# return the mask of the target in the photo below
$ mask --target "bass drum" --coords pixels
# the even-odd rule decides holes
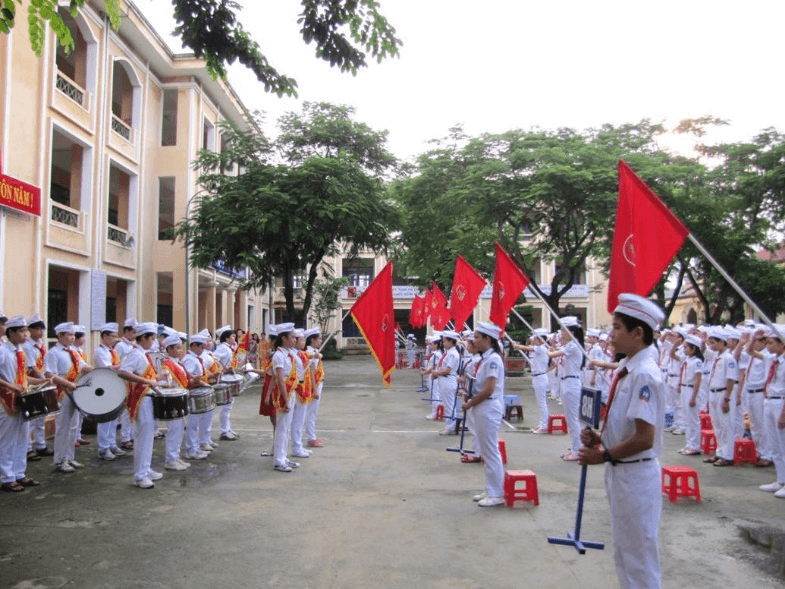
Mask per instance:
[[[67,393],[78,410],[86,417],[98,423],[103,423],[111,421],[119,416],[124,408],[127,394],[127,388],[125,383],[112,368],[97,368],[79,378],[76,383],[76,390]]]
[[[188,390],[180,388],[158,388],[152,398],[153,404],[153,411],[155,419],[166,421],[184,418],[189,412]]]
[[[218,406],[227,405],[232,401],[231,390],[229,385],[225,383],[219,383],[214,385],[213,389],[215,397],[215,404]]]
[[[216,405],[216,397],[212,387],[207,386],[189,390],[188,409],[190,414],[202,414],[214,410]]]

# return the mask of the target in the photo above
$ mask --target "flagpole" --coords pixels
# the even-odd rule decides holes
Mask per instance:
[[[326,339],[324,340],[322,345],[319,349],[318,351],[321,352],[322,350],[329,341],[329,340],[333,338],[333,336],[341,330],[337,330],[334,332],[330,333]],[[351,309],[346,312],[346,314],[342,317],[341,322],[341,326],[345,318],[350,314],[351,310]]]
[[[762,318],[765,323],[771,328],[777,330],[773,323],[753,301],[749,297],[735,281],[719,264],[713,257],[690,232],[687,237],[695,246],[708,260],[722,276],[734,289],[752,309],[755,314]]]
[[[550,306],[542,297],[538,295],[536,291],[532,289],[532,291],[535,295],[542,303],[550,313],[552,317],[554,317],[560,326],[578,346],[582,353],[585,358],[589,361],[589,357],[584,347],[578,341],[570,331],[563,323],[561,319]]]

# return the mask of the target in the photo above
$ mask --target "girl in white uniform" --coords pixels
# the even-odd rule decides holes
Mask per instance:
[[[684,345],[684,357],[679,369],[678,386],[681,391],[681,404],[684,417],[685,432],[686,436],[685,447],[678,451],[681,455],[700,455],[700,438],[701,432],[698,399],[698,395],[702,378],[703,358],[700,348],[702,342],[699,337],[692,335],[687,335]]]
[[[288,460],[288,451],[290,431],[295,400],[298,377],[293,369],[295,362],[292,352],[296,344],[296,340],[293,323],[277,325],[278,334],[275,341],[275,352],[272,359],[273,372],[277,387],[275,392],[277,415],[274,436],[274,469],[283,472],[291,472],[293,468],[300,467],[299,463]]]
[[[433,374],[438,379],[441,401],[444,406],[444,429],[439,435],[452,435],[457,433],[456,428],[458,423],[456,419],[459,409],[457,405],[456,396],[458,387],[457,380],[457,375],[461,359],[456,346],[459,336],[455,331],[443,331],[442,336],[442,342],[445,352],[438,362],[437,367]]]
[[[421,372],[427,376],[427,387],[430,392],[431,406],[431,413],[425,417],[433,421],[436,417],[438,408],[441,403],[441,398],[439,390],[439,383],[437,378],[432,375],[437,366],[442,355],[442,351],[440,347],[441,341],[441,337],[434,334],[428,338],[428,342],[429,354],[426,366]]]
[[[563,325],[567,328],[562,330],[562,341],[566,343],[561,350],[549,353],[550,357],[564,356],[564,372],[561,377],[562,391],[562,401],[567,422],[568,430],[571,441],[571,449],[561,457],[567,461],[577,461],[580,447],[580,433],[579,410],[581,391],[581,370],[585,361],[583,351],[583,333],[579,323],[577,317],[570,316],[562,319]]]
[[[465,362],[463,368],[463,373],[459,379],[460,389],[462,393],[462,403],[466,403],[474,394],[475,368],[479,365],[480,359],[480,355],[477,351],[474,342],[474,334],[473,332],[465,336],[465,344],[469,357]],[[482,456],[478,438],[474,421],[474,412],[469,410],[466,414],[466,426],[472,437],[472,454],[466,453],[461,455],[461,463],[477,463],[482,462]]]
[[[504,402],[504,364],[499,343],[500,330],[496,325],[489,323],[479,323],[475,331],[475,347],[480,356],[479,360],[472,367],[474,374],[473,397],[462,405],[462,411],[472,411],[480,451],[485,463],[486,492],[474,496],[474,500],[482,507],[490,507],[504,504],[504,471],[499,448],[498,433],[503,414]]]
[[[538,329],[533,332],[532,346],[528,346],[517,344],[513,344],[516,349],[529,353],[532,370],[532,383],[539,411],[539,422],[537,427],[531,430],[536,434],[543,434],[548,432],[548,423],[549,411],[547,403],[548,376],[547,374],[549,361],[548,348],[544,341],[547,336],[547,330]]]
[[[316,385],[313,400],[307,406],[305,430],[308,447],[323,447],[325,442],[317,438],[315,425],[323,393],[324,381],[324,371],[322,355],[319,351],[323,342],[321,333],[318,327],[305,331],[306,343],[306,347],[307,351],[311,357],[312,369]]]

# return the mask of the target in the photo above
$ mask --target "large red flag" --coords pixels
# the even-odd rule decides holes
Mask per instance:
[[[641,180],[623,160],[619,160],[618,167],[619,195],[613,241],[608,290],[608,311],[612,312],[616,308],[619,293],[631,293],[648,296],[690,233],[648,186]]]
[[[507,320],[507,316],[516,303],[521,294],[529,284],[529,280],[505,250],[496,242],[496,262],[490,316],[490,321],[505,331]]]
[[[463,329],[465,322],[476,306],[480,295],[486,284],[485,280],[462,256],[458,254],[451,293],[450,310],[455,321],[455,330],[459,332]]]
[[[447,301],[446,297],[437,284],[432,281],[432,295],[430,316],[431,318],[431,322],[435,329],[439,331],[443,330],[444,328],[450,320],[450,314],[447,308]]]
[[[422,326],[426,326],[427,321],[431,314],[433,297],[431,291],[426,288],[423,304],[423,321]]]
[[[412,301],[409,317],[409,324],[413,327],[419,327],[418,322],[418,318],[420,301],[419,296],[415,295]]]
[[[389,262],[359,297],[350,310],[353,318],[368,345],[382,372],[382,378],[385,386],[389,387],[391,383],[391,373],[395,368],[396,344],[394,313],[392,290],[392,262]]]

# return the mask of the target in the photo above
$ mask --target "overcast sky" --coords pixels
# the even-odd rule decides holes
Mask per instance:
[[[565,126],[581,129],[606,123],[636,122],[645,117],[672,127],[682,118],[710,115],[731,120],[731,126],[713,139],[745,140],[769,125],[785,132],[785,111],[783,107],[782,44],[785,2],[773,0],[736,3],[696,0],[641,2],[599,0],[558,2],[515,0],[381,0],[381,10],[396,29],[404,44],[399,58],[371,64],[352,78],[313,56],[314,48],[303,43],[296,20],[301,5],[295,0],[239,0],[244,7],[239,17],[275,68],[298,81],[299,99],[282,99],[266,93],[250,72],[239,66],[232,67],[228,79],[249,109],[265,110],[273,121],[284,112],[299,109],[300,101],[324,101],[355,106],[357,119],[378,130],[389,130],[389,150],[403,159],[427,150],[426,140],[444,136],[450,127],[460,122],[470,135],[536,126],[549,129]],[[163,37],[174,28],[170,3],[160,0],[135,0]]]

